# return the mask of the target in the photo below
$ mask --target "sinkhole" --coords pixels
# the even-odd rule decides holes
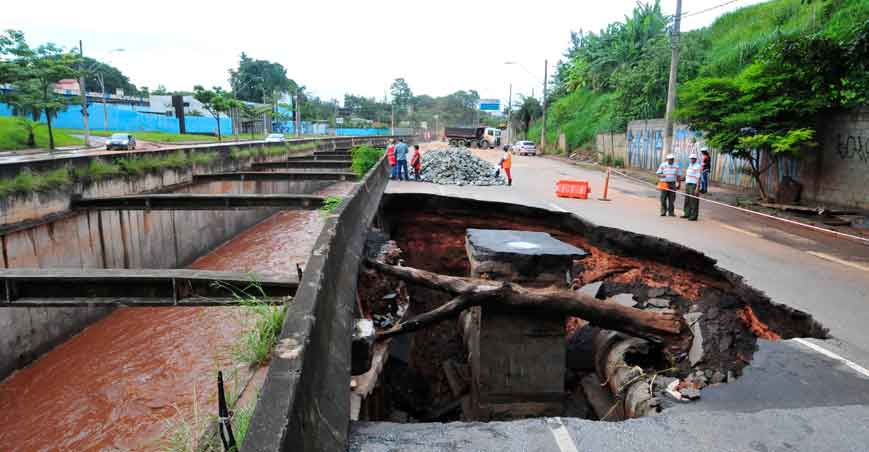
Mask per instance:
[[[488,421],[555,416],[614,421],[657,414],[671,405],[697,399],[705,387],[734,381],[750,363],[759,339],[773,340],[797,337],[827,338],[827,331],[808,314],[774,302],[702,253],[663,239],[595,225],[571,214],[509,204],[417,194],[386,194],[366,241],[364,262],[359,269],[356,331],[353,341],[351,418],[364,421],[417,422]]]

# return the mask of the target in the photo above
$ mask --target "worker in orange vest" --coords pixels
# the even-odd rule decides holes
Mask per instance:
[[[507,177],[508,182],[507,186],[512,186],[511,166],[512,168],[512,153],[508,148],[504,153],[499,163],[499,165],[504,171]]]
[[[390,139],[390,143],[386,151],[389,164],[391,168],[391,174],[390,179],[396,179],[397,167],[397,160],[395,154],[395,141]]]

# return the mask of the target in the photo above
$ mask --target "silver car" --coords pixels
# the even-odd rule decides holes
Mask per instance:
[[[528,141],[518,141],[512,146],[512,150],[514,154],[523,155],[529,155],[536,156],[537,151],[535,143]]]
[[[283,134],[277,133],[273,133],[266,136],[265,141],[267,143],[281,143],[285,142],[285,139]]]
[[[134,150],[136,147],[136,141],[134,137],[130,134],[118,133],[113,133],[106,141],[106,149],[109,150],[115,149]]]

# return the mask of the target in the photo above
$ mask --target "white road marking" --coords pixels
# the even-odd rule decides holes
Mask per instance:
[[[800,338],[793,339],[793,341],[821,354],[842,363],[865,377],[869,378],[869,370],[833,352],[822,347]]]
[[[752,236],[758,238],[763,238],[760,234],[742,229],[731,226],[726,224],[720,223],[719,223],[721,227],[732,231],[741,233]]]
[[[552,203],[549,203],[549,206],[554,210],[561,212],[568,212],[568,210],[564,209],[556,204]]]
[[[869,267],[865,266],[861,264],[844,260],[831,255],[819,252],[811,251],[807,251],[807,253],[816,257],[847,266],[860,270],[869,272]]]
[[[578,452],[574,442],[560,417],[550,418],[554,420],[555,426],[550,425],[550,430],[554,437],[556,444],[561,452]]]

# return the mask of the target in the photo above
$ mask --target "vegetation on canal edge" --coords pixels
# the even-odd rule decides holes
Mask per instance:
[[[323,204],[320,208],[321,213],[326,215],[332,212],[340,205],[344,198],[340,196],[330,196],[325,198]]]
[[[261,147],[233,148],[230,152],[230,157],[235,160],[259,157],[274,157],[302,151],[315,149],[319,143],[315,140],[314,142],[283,145],[273,145]]]
[[[374,167],[383,155],[383,150],[366,145],[356,146],[351,152],[352,160],[352,170],[360,177],[364,177],[370,169]]]
[[[245,309],[244,321],[245,325],[244,331],[233,346],[231,352],[235,361],[246,363],[251,366],[258,366],[267,364],[270,359],[272,351],[278,340],[286,314],[286,305],[273,305],[265,302],[266,294],[257,282],[253,281],[247,287],[240,289],[223,285]]]
[[[96,159],[91,161],[87,167],[72,169],[63,168],[43,173],[34,173],[27,170],[21,172],[14,179],[0,179],[0,198],[18,193],[45,192],[65,187],[77,182],[96,181],[118,176],[140,176],[149,172],[170,168],[177,169],[186,168],[196,164],[208,164],[217,158],[216,152],[192,152],[188,154],[180,151],[167,155],[120,159],[113,161]]]
[[[184,134],[167,132],[145,131],[126,131],[112,130],[92,129],[88,132],[93,136],[107,137],[117,133],[131,134],[139,141],[159,143],[206,142],[217,142],[217,137],[213,135],[199,134]],[[80,129],[56,129],[54,133],[63,132],[67,134],[84,135],[84,131]]]

